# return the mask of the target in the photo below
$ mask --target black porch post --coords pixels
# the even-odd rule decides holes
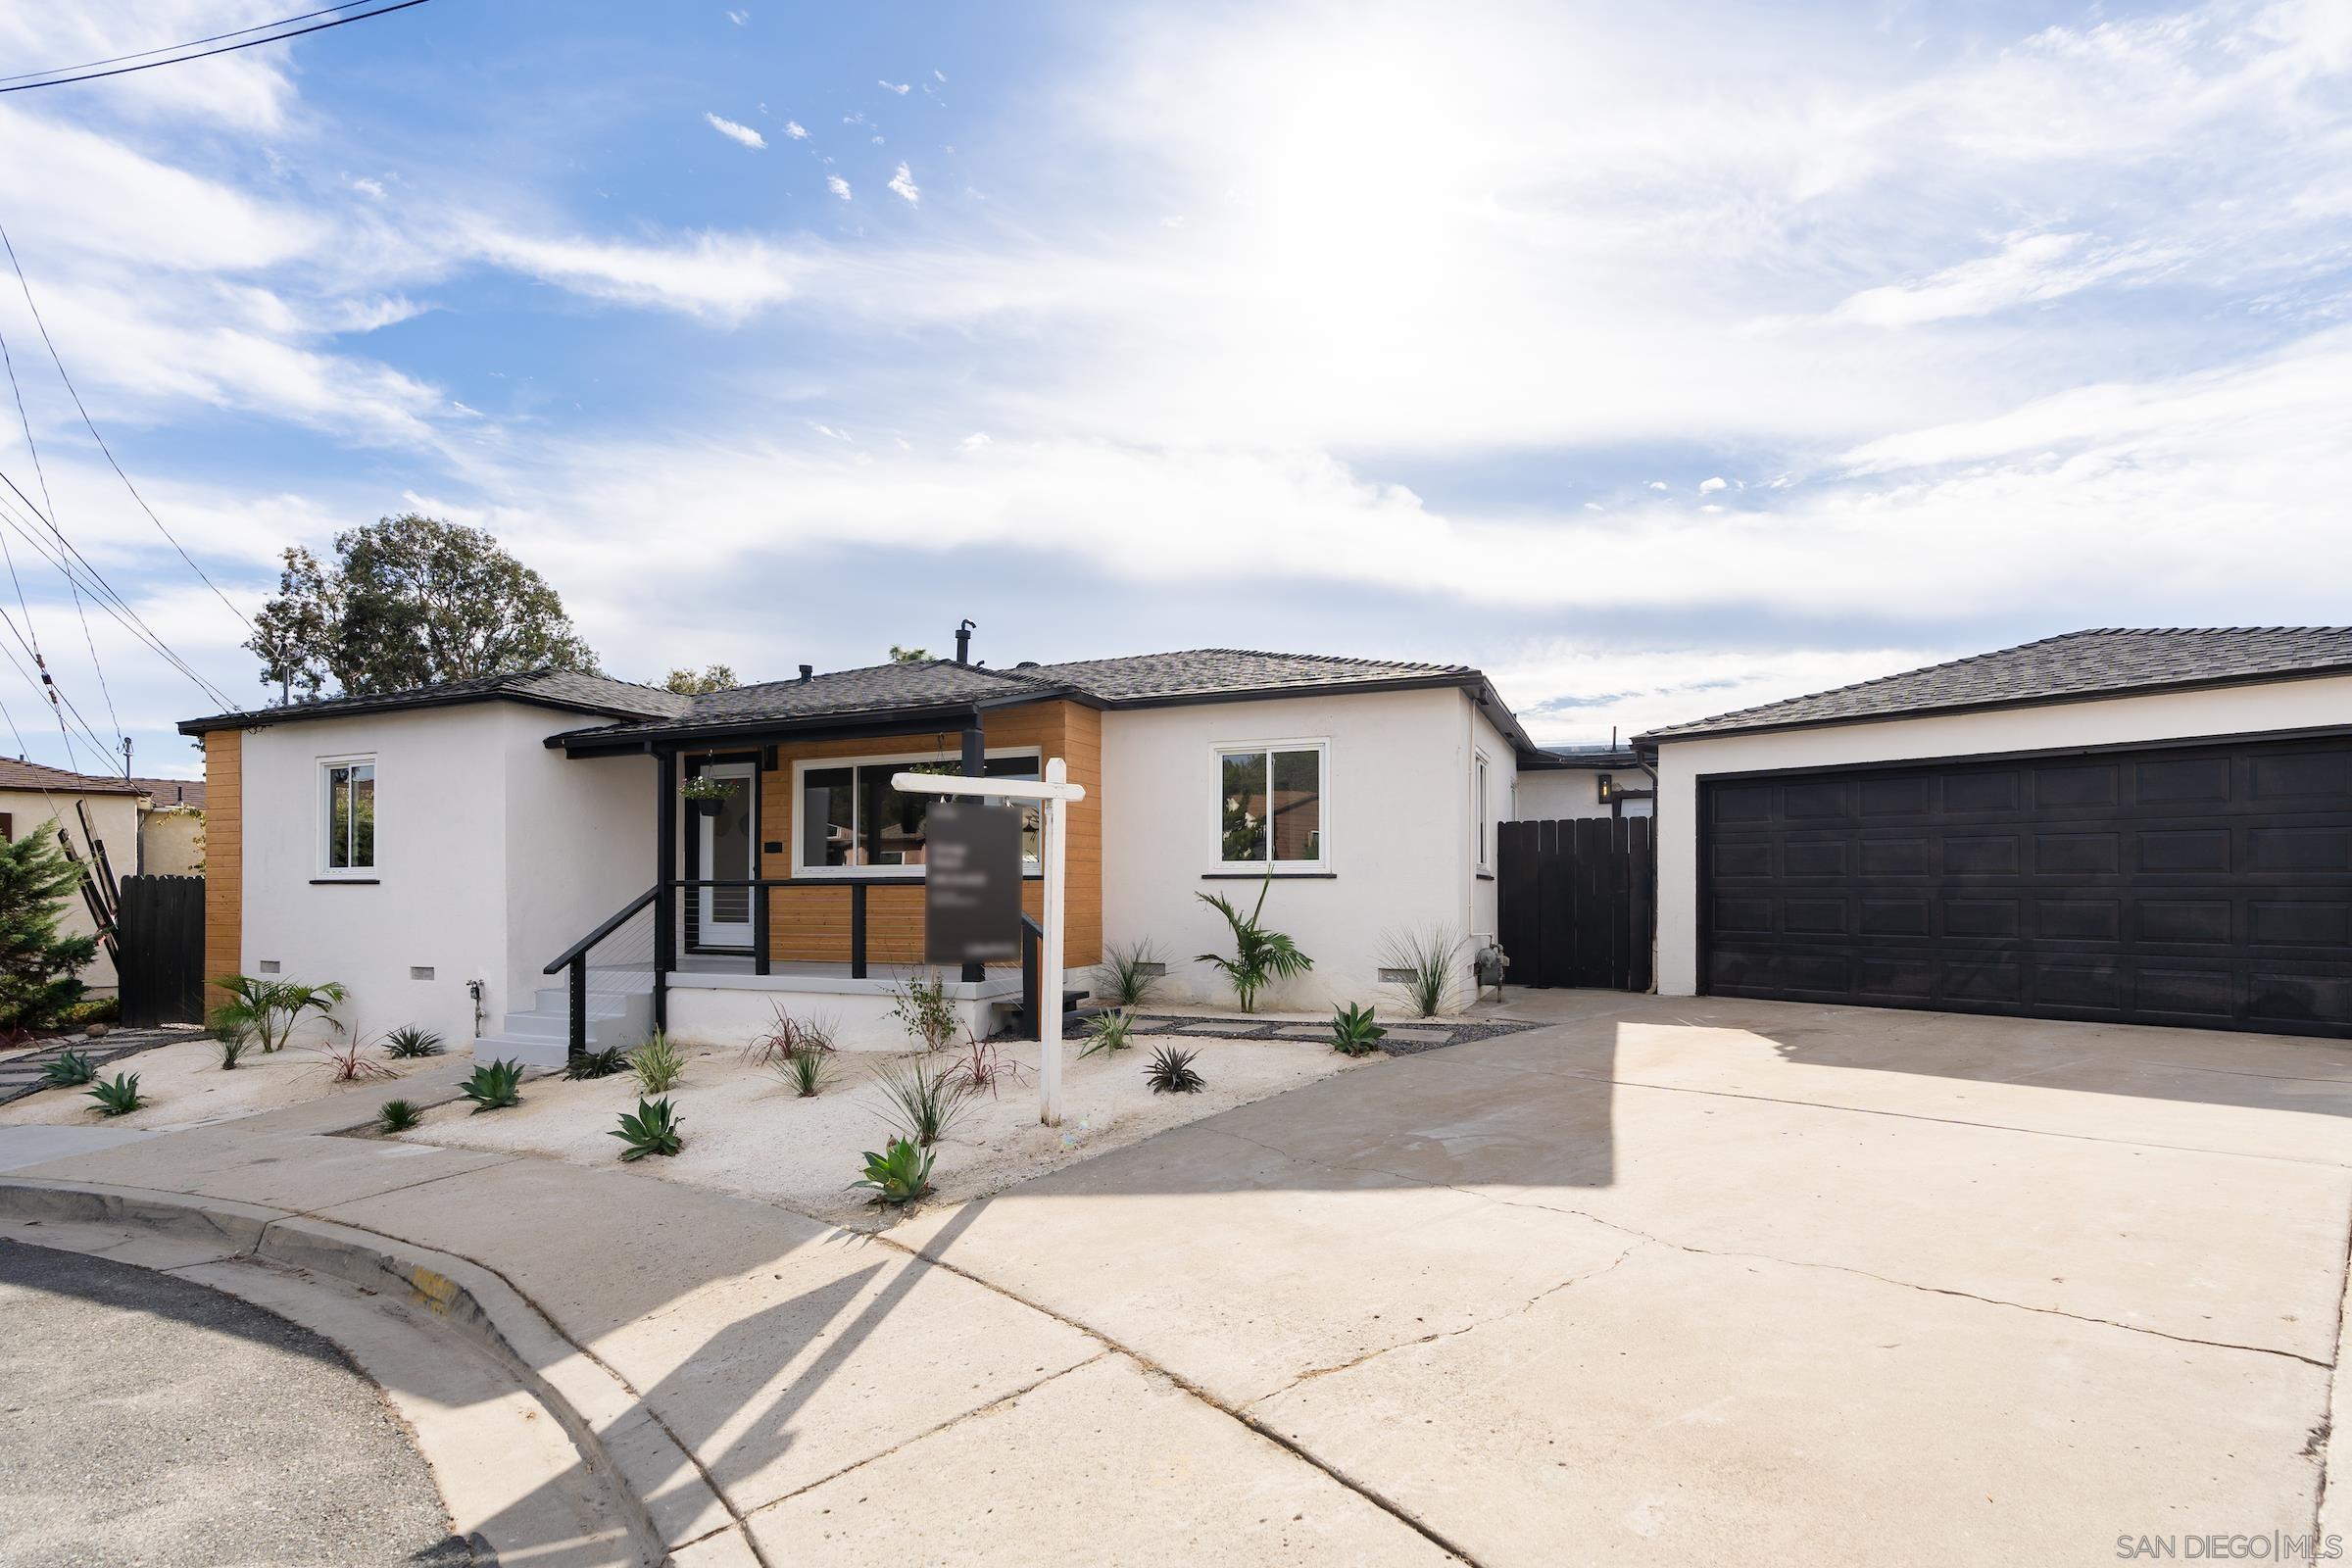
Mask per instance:
[[[677,804],[677,753],[665,748],[657,753],[657,894],[655,902],[656,923],[654,946],[653,1008],[655,1030],[666,1032],[666,977],[675,964]]]
[[[985,740],[977,710],[961,733],[961,772],[966,779],[985,777]],[[961,968],[961,980],[975,984],[985,979],[985,964],[967,961]],[[959,639],[965,634],[959,632]]]

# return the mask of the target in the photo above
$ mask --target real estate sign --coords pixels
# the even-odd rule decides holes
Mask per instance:
[[[1019,959],[1021,927],[1022,815],[1020,808],[951,800],[931,804],[926,822],[925,957],[928,964],[947,965]]]

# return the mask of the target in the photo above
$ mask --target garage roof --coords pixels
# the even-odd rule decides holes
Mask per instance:
[[[2025,706],[2159,690],[2234,684],[2352,671],[2352,627],[2103,628],[2083,630],[1865,682],[1655,730],[1637,738],[1637,745],[1740,732],[1851,723],[1959,710]]]

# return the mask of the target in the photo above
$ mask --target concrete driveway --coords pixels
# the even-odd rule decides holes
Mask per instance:
[[[2352,1051],[2279,1038],[1586,993],[1521,993],[1512,1009],[1550,1028],[1384,1063],[1197,1124],[896,1232],[935,1259],[1095,1332],[1290,1446],[1425,1538],[1478,1562],[2093,1563],[2188,1536],[2310,1536],[2320,1511],[2352,1217]]]

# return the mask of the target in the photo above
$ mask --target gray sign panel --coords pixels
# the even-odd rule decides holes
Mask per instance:
[[[929,806],[925,826],[926,844],[925,961],[941,965],[1019,959],[1021,927],[1021,809],[1017,808],[940,799]]]

